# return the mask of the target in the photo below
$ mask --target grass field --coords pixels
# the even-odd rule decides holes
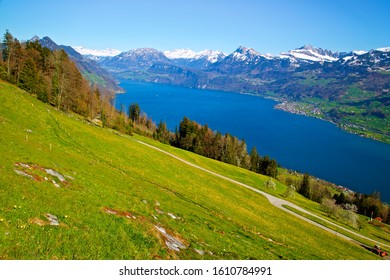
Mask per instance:
[[[153,145],[177,156],[191,163],[207,168],[207,169],[224,175],[233,179],[249,185],[280,198],[285,199],[321,217],[355,232],[388,244],[390,248],[390,226],[386,224],[382,223],[381,224],[369,223],[369,218],[364,216],[360,215],[361,219],[367,221],[367,223],[363,225],[362,229],[358,230],[341,221],[334,218],[335,217],[329,218],[321,209],[320,204],[305,198],[296,192],[293,198],[287,198],[283,195],[286,191],[287,187],[276,180],[276,190],[269,190],[263,183],[269,178],[263,175],[254,173],[242,168],[238,168],[234,166],[199,156],[199,155],[159,143],[141,136],[135,135],[134,138]],[[284,176],[282,175],[288,171],[280,167],[279,172],[279,177]]]
[[[133,139],[141,139],[161,148],[165,145],[137,136],[123,136],[111,130],[93,126],[77,115],[60,112],[11,85],[0,81],[0,259],[378,259],[378,257],[357,245],[321,230],[270,205],[264,197],[251,191],[181,163],[173,158],[138,143]],[[267,178],[229,165],[206,159],[184,151],[174,150],[177,154],[202,166],[261,188]],[[285,186],[277,183],[277,192],[282,192]]]

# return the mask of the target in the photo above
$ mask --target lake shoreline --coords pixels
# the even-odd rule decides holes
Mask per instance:
[[[386,176],[390,171],[390,146],[382,142],[358,136],[342,129],[336,124],[317,117],[307,118],[307,116],[281,110],[273,107],[284,101],[255,94],[248,94],[202,89],[193,89],[156,83],[124,80],[120,85],[128,91],[124,94],[116,95],[116,106],[127,105],[137,102],[143,111],[155,121],[165,121],[169,129],[173,131],[185,115],[201,124],[207,124],[211,128],[222,133],[228,133],[246,141],[249,150],[255,145],[260,154],[269,156],[276,159],[281,165],[288,169],[306,172],[316,177],[357,192],[369,194],[380,186],[379,190],[385,201],[390,201],[390,189]]]

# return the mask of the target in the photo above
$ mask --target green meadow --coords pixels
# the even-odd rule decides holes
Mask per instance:
[[[380,259],[376,255],[356,244],[342,239],[272,206],[264,196],[185,164],[165,154],[135,141],[140,140],[168,151],[186,160],[260,189],[264,188],[267,177],[170,147],[138,135],[126,136],[112,130],[95,126],[78,115],[59,111],[10,84],[0,81],[0,259],[269,259]],[[319,206],[298,196],[293,199],[310,208]],[[275,194],[280,196],[286,188],[283,184],[277,183]]]

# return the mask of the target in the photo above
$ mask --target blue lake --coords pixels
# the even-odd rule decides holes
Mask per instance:
[[[174,131],[181,119],[185,116],[201,124],[208,124],[211,129],[231,134],[245,140],[248,146],[248,152],[255,145],[260,155],[268,155],[273,158],[284,167],[313,175],[362,193],[371,194],[374,190],[380,191],[382,200],[390,203],[390,145],[382,143],[345,132],[340,129],[333,124],[314,118],[301,116],[274,109],[275,101],[255,96],[227,92],[193,89],[159,84],[138,82],[123,80],[120,84],[128,93],[116,95],[116,105],[119,109],[122,103],[127,109],[129,104],[137,102],[143,111],[157,123],[161,120],[166,122],[170,130]]]

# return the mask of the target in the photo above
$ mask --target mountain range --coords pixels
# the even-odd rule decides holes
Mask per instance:
[[[101,51],[82,48],[58,45],[46,36],[39,41],[43,46],[53,49],[63,48],[85,76],[92,82],[97,82],[106,87],[116,91],[120,90],[114,79],[128,79],[149,82],[170,84],[194,88],[239,92],[255,94],[274,99],[280,102],[277,108],[291,112],[318,117],[335,123],[349,131],[390,143],[390,48],[382,48],[365,51],[336,52],[308,45],[276,55],[263,54],[251,48],[241,46],[228,55],[220,51],[207,50],[198,52],[187,49],[178,49],[171,51],[160,51],[153,48],[140,48],[122,52],[112,49]]]
[[[276,108],[299,114],[314,116],[330,121],[351,132],[382,141],[390,143],[390,48],[373,49],[369,51],[336,52],[311,46],[305,46],[276,55],[262,54],[251,48],[240,46],[233,52],[227,55],[221,52],[209,50],[197,53],[187,49],[161,52],[155,49],[147,48],[132,50],[113,57],[106,57],[98,62],[118,79],[129,79],[149,82],[170,84],[194,88],[250,93],[277,100],[279,103]]]

